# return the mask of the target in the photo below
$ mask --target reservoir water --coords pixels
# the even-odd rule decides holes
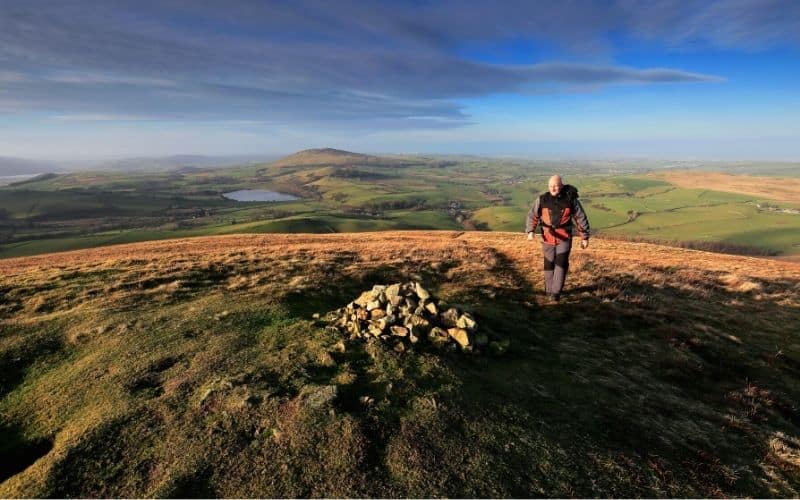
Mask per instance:
[[[300,198],[291,195],[268,190],[239,190],[222,194],[224,198],[236,201],[249,201],[266,202],[287,201],[296,200]]]

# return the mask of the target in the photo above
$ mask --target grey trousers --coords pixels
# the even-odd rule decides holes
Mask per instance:
[[[568,270],[569,264],[569,256],[572,244],[572,237],[555,245],[542,243],[542,247],[544,260],[545,294],[560,294],[562,290]]]

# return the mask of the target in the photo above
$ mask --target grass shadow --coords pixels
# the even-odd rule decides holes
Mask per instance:
[[[39,459],[47,454],[53,448],[54,440],[50,438],[27,439],[19,426],[10,426],[0,425],[0,483],[16,474],[23,471]]]

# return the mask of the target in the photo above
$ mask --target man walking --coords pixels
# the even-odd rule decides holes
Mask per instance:
[[[572,244],[573,218],[581,239],[581,249],[587,248],[590,232],[589,221],[578,199],[577,189],[569,185],[563,185],[560,175],[553,175],[548,181],[548,191],[537,197],[527,216],[526,230],[529,240],[533,240],[535,232],[540,234],[544,259],[545,292],[550,300],[555,302],[559,300],[569,266],[569,256]]]

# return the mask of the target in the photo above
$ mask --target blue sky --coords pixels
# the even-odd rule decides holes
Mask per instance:
[[[536,1],[479,2],[475,1],[403,2],[215,0],[0,0],[0,156],[63,159],[179,154],[278,154],[311,147],[333,147],[366,152],[423,152],[571,158],[647,157],[671,159],[800,160],[800,2],[789,0],[676,1],[672,0]]]

